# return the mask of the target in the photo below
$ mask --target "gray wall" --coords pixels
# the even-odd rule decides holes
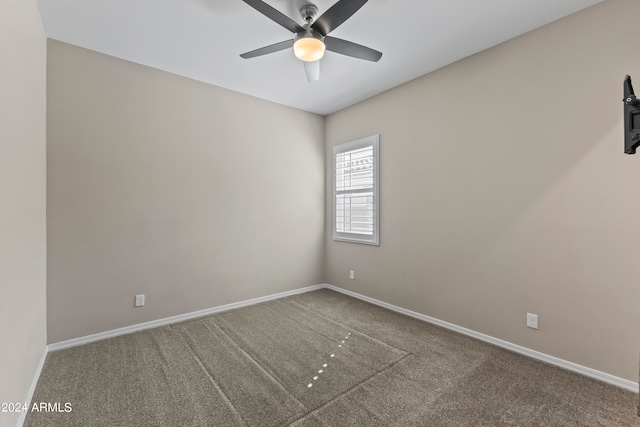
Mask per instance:
[[[56,342],[120,327],[322,283],[324,242],[324,118],[51,40],[48,52],[48,217],[48,342]],[[144,308],[133,308],[134,294],[147,294]]]
[[[326,125],[327,145],[325,155],[330,166],[332,145],[380,133],[381,245],[377,247],[331,241],[331,191],[326,194],[326,282],[489,335],[633,381],[637,380],[640,333],[640,157],[623,154],[622,81],[627,72],[640,83],[640,59],[637,30],[626,23],[640,19],[640,2],[633,0],[609,0],[329,116]],[[525,327],[526,312],[539,314],[540,329],[536,331]],[[356,270],[356,281],[348,280],[348,270]],[[325,185],[331,187],[331,174],[328,169]]]
[[[2,55],[0,71],[0,330],[2,341],[0,353],[0,402],[24,402],[46,344],[46,234],[45,230],[46,200],[46,117],[46,39],[35,0],[10,0],[0,2],[0,51]],[[19,413],[0,413],[0,426],[15,426]]]

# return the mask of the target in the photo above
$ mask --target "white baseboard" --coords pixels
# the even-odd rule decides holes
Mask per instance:
[[[251,305],[275,299],[325,288],[333,290],[344,294],[426,322],[434,324],[529,357],[593,378],[633,392],[638,393],[638,384],[634,382],[583,366],[481,333],[447,322],[409,310],[328,284],[321,284],[239,302],[147,322],[77,338],[50,344],[46,348],[30,390],[29,399],[32,395],[45,359],[48,352],[80,345],[108,338],[179,322],[213,314],[219,312]]]
[[[27,414],[31,407],[31,402],[46,359],[48,352],[48,346],[45,346],[41,357],[35,373],[27,395],[24,401],[28,406],[28,411],[21,411],[17,424],[18,427],[22,427],[26,418]]]
[[[302,288],[243,301],[193,312],[160,319],[111,330],[77,338],[54,343],[48,345],[48,351],[54,351],[76,346],[104,339],[152,328],[163,326],[213,314],[219,312],[251,305],[271,300],[316,290],[323,288],[325,285],[316,285],[308,287]]]
[[[450,323],[406,309],[384,302],[350,291],[331,285],[325,283],[324,287],[344,294],[388,309],[423,321],[428,322],[506,349],[583,375],[633,392],[638,393],[639,388],[637,383],[580,365],[521,346],[487,335]]]

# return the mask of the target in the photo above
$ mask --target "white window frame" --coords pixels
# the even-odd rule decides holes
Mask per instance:
[[[379,245],[379,178],[379,135],[374,135],[358,140],[337,145],[333,147],[333,155],[332,159],[333,173],[333,240],[338,241],[375,245]],[[337,213],[337,197],[339,193],[337,189],[336,170],[336,159],[339,154],[372,146],[373,150],[373,186],[372,190],[374,197],[373,210],[373,235],[369,236],[360,234],[350,233],[338,232],[336,219]]]

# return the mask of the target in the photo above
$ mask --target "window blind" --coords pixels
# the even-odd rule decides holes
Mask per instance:
[[[339,145],[334,147],[334,239],[361,243],[378,244],[378,223],[377,219],[378,201],[377,175],[378,163],[378,135]]]
[[[341,153],[336,156],[336,231],[343,233],[350,233],[368,235],[373,235],[374,227],[374,196],[373,192],[374,182],[373,146]]]

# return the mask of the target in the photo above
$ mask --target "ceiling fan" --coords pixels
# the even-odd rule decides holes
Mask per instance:
[[[246,59],[276,52],[293,47],[295,56],[303,62],[308,82],[319,80],[319,60],[323,57],[325,50],[360,59],[376,62],[381,58],[382,53],[367,47],[345,40],[329,36],[328,34],[342,24],[364,5],[369,0],[340,0],[328,9],[325,13],[318,17],[318,8],[312,4],[303,5],[299,10],[306,23],[303,27],[293,20],[261,0],[242,0],[270,19],[295,34],[293,39],[277,43],[244,53],[239,56]]]

